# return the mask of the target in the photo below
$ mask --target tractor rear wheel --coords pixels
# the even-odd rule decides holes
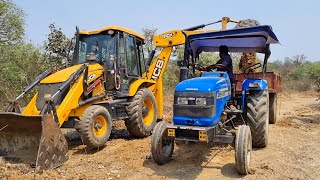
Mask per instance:
[[[94,149],[98,148],[103,147],[108,140],[110,136],[112,127],[112,124],[111,117],[108,111],[105,107],[97,105],[92,105],[85,110],[79,123],[79,131],[82,137],[84,144],[90,149]]]
[[[249,126],[251,129],[253,144],[254,147],[262,148],[267,146],[268,140],[268,135],[269,115],[268,92],[269,91],[266,90],[262,91],[253,91],[248,95],[246,99],[247,103],[247,122]]]
[[[277,94],[275,93],[271,93],[273,94],[269,94],[269,108],[270,112],[269,113],[269,123],[271,124],[275,124],[277,120],[277,114],[278,110],[277,103]]]
[[[251,152],[252,150],[252,138],[251,134],[250,127],[246,125],[239,125],[238,128],[235,140],[235,161],[236,167],[239,173],[243,175],[247,175],[250,171]]]
[[[131,135],[136,136],[134,137],[142,138],[147,136],[150,135],[156,123],[157,119],[157,115],[156,100],[151,90],[147,89],[148,88],[144,88],[139,90],[133,98],[128,106],[126,107],[127,113],[129,117],[125,122],[127,128]]]
[[[168,138],[167,133],[167,122],[165,121],[161,121],[156,125],[151,138],[151,148],[152,156],[155,162],[160,165],[163,165],[169,162],[172,158],[174,147],[174,141],[172,138]]]

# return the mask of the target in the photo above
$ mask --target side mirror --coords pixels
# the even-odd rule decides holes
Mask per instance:
[[[177,60],[177,66],[182,67],[188,66],[187,65],[187,64],[185,60]]]
[[[189,69],[186,67],[181,67],[180,70],[180,82],[184,81],[184,80],[188,79]]]

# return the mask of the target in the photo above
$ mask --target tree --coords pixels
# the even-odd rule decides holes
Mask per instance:
[[[46,62],[49,66],[54,67],[57,69],[61,69],[70,64],[72,57],[72,53],[74,49],[75,46],[74,39],[70,39],[66,37],[66,35],[62,32],[61,28],[56,27],[53,23],[49,25],[50,32],[48,36],[47,42],[45,42],[45,47],[46,53],[45,51],[46,57]]]
[[[24,34],[24,15],[23,11],[16,6],[11,0],[0,0],[0,46],[7,45],[13,45],[18,43],[21,41]]]
[[[143,28],[142,30],[143,34],[145,37],[145,52],[150,53],[154,48],[153,40],[153,36],[156,34],[157,30],[157,28],[153,28],[155,27],[151,28]]]
[[[0,72],[1,76],[0,81],[0,97],[4,97],[0,99],[0,105],[9,99],[13,99],[17,94],[21,93],[21,89],[32,81],[33,81],[36,76],[41,73],[44,68],[40,50],[32,45],[31,43],[23,43],[24,27],[24,14],[22,10],[18,8],[11,0],[0,0]]]
[[[302,55],[298,55],[294,56],[291,58],[291,62],[292,62],[294,66],[299,66],[305,63],[306,61],[306,57],[303,53]]]

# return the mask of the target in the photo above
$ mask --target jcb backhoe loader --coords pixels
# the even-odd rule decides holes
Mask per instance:
[[[72,66],[54,73],[49,69],[37,77],[35,81],[24,89],[22,94],[12,101],[4,112],[0,112],[0,156],[7,160],[29,163],[35,166],[38,170],[58,167],[68,159],[68,144],[60,128],[76,128],[81,134],[83,142],[90,148],[98,148],[104,145],[110,136],[113,119],[123,119],[131,135],[142,138],[148,136],[154,128],[157,119],[162,119],[163,113],[162,78],[173,46],[165,48],[156,59],[152,61],[154,54],[149,59],[145,61],[143,50],[144,37],[136,32],[117,26],[110,26],[99,30],[89,31],[76,31],[76,44]],[[37,85],[39,85],[37,92],[21,113],[17,100]]]

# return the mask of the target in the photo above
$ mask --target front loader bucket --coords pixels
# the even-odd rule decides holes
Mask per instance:
[[[30,164],[36,168],[36,170],[41,170],[58,167],[68,160],[68,145],[66,139],[50,114],[46,114],[42,116],[25,116],[21,114],[8,112],[2,112],[0,115],[0,154],[5,160],[13,162],[21,162]]]

